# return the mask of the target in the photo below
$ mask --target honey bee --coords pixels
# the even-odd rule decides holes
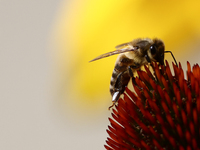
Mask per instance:
[[[112,75],[110,83],[110,92],[112,96],[112,99],[113,105],[110,106],[109,109],[115,105],[119,98],[121,94],[123,94],[125,90],[125,88],[128,84],[130,78],[133,78],[133,73],[141,68],[141,66],[152,62],[157,62],[162,65],[164,64],[164,53],[169,52],[170,52],[175,61],[176,65],[177,64],[175,59],[171,51],[165,51],[165,47],[163,41],[159,39],[155,38],[155,39],[146,38],[142,39],[139,38],[127,43],[122,44],[115,47],[117,49],[114,51],[110,52],[100,55],[89,62],[94,61],[102,58],[112,56],[110,55],[120,54],[117,59],[115,65]]]

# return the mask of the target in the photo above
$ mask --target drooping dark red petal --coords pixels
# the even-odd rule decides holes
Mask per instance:
[[[192,141],[192,146],[194,150],[197,149],[198,149],[197,144],[197,142],[195,138],[193,138]]]
[[[177,67],[172,61],[173,70],[174,68],[175,78],[178,79],[179,77],[179,71],[181,70],[178,69],[178,65]]]
[[[153,140],[154,145],[158,148],[156,149],[163,150],[164,150],[158,142],[154,139]]]
[[[184,94],[184,85],[183,87],[184,81],[184,73],[182,68],[180,68],[179,76],[178,81],[178,83],[180,90],[181,93]]]
[[[181,110],[181,114],[183,123],[186,128],[187,126],[187,117],[185,112],[182,108]]]
[[[180,116],[180,114],[177,106],[175,102],[173,102],[172,107],[175,114],[174,114],[177,119],[181,119]]]
[[[169,81],[172,83],[173,83],[173,77],[171,72],[170,69],[168,62],[166,60],[166,70],[165,70]]]
[[[175,127],[175,125],[171,116],[171,115],[168,114],[166,117],[168,122],[170,125],[173,130]]]
[[[144,67],[148,75],[151,79],[155,79],[154,78],[151,72],[147,66],[145,65]]]
[[[167,91],[171,90],[169,88],[169,87],[168,83],[164,77],[162,76],[161,75],[161,79],[164,86]]]
[[[105,147],[106,149],[111,150],[112,149],[113,150],[113,149],[115,150],[119,148],[119,144],[113,140],[109,138],[107,140],[106,142],[110,147],[107,146]],[[110,148],[111,147],[111,148]]]
[[[183,132],[179,123],[178,125],[177,123],[176,128],[176,129],[180,138],[182,139],[183,137]]]
[[[197,111],[195,107],[193,110],[193,120],[196,127],[198,124],[198,120]]]
[[[172,102],[170,98],[168,93],[165,91],[164,90],[165,100],[166,100],[169,107],[171,108],[172,106]]]
[[[174,82],[173,84],[174,94],[175,94],[178,105],[181,106],[182,104],[182,102],[180,92],[176,84]]]
[[[158,66],[155,62],[155,74],[157,78],[157,79],[161,84],[161,76],[159,68],[158,70]]]
[[[196,101],[198,114],[200,114],[200,97],[198,97]]]
[[[189,124],[190,132],[193,138],[195,136],[195,132],[194,125],[192,121],[191,120]]]

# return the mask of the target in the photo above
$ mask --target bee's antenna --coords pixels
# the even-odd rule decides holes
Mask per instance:
[[[177,67],[178,65],[174,56],[172,52],[170,51],[165,51],[165,53],[171,53],[172,56],[176,65]]]

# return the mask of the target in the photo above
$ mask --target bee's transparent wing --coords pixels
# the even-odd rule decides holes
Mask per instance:
[[[128,43],[124,43],[116,46],[115,48],[118,50],[119,49],[123,49],[130,46],[130,42]]]
[[[118,46],[116,48],[118,49],[117,50],[103,54],[95,58],[88,62],[91,62],[102,58],[109,57],[109,56],[121,53],[129,52],[130,51],[134,51],[138,49],[138,47],[134,47],[128,44],[126,46],[124,45],[122,46],[123,45],[119,45],[119,47],[121,47],[121,49],[117,48]]]

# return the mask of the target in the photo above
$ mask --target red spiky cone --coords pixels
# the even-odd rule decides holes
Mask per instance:
[[[132,84],[136,92],[132,92],[127,88],[126,88],[123,99],[119,99],[118,104],[112,113],[112,118],[109,118],[110,124],[107,131],[109,135],[106,141],[107,145],[103,146],[108,150],[135,150],[147,149],[155,150],[153,149],[174,150],[196,150],[200,149],[200,69],[199,65],[194,65],[192,69],[191,68],[189,62],[187,62],[187,79],[184,79],[184,74],[180,62],[179,66],[173,65],[174,73],[173,77],[168,64],[166,60],[166,66],[159,66],[155,63],[153,63],[153,75],[149,70],[149,68],[145,66],[145,71],[138,71],[138,75],[135,79],[136,84]]]

